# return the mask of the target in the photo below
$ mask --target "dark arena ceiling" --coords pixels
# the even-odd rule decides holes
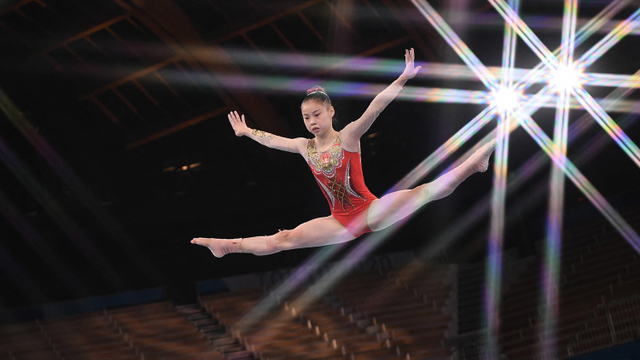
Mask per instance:
[[[308,136],[298,109],[307,88],[317,84],[326,88],[337,111],[337,130],[360,116],[374,94],[402,73],[404,48],[416,48],[416,61],[425,68],[404,90],[437,89],[488,90],[475,76],[456,76],[452,66],[434,72],[439,63],[468,67],[410,0],[18,0],[0,0],[0,289],[0,308],[10,308],[161,286],[174,298],[189,297],[195,281],[297,265],[315,250],[304,249],[263,257],[235,254],[217,260],[205,249],[188,243],[196,236],[230,238],[274,233],[330,212],[325,200],[301,156],[266,149],[248,139],[235,137],[226,115],[234,109],[247,115],[249,126],[287,137]],[[382,114],[361,142],[365,179],[372,192],[380,197],[486,107],[478,102],[399,97]],[[458,217],[492,192],[492,171],[468,179],[452,196],[428,205],[376,251],[421,250],[451,228]],[[600,147],[582,159],[592,140],[606,133],[596,124],[569,145],[568,155],[599,192],[610,199],[632,199],[640,184],[640,167],[608,136]],[[501,67],[505,21],[488,1],[474,0],[429,2],[485,66]],[[507,198],[505,245],[529,253],[543,234],[550,166],[548,162]],[[550,50],[559,47],[562,37],[562,0],[522,0],[519,8],[524,21]],[[631,76],[640,69],[640,28],[636,17],[635,27],[584,71]],[[593,1],[579,1],[578,29],[612,3],[620,4],[591,36],[575,48],[578,58],[640,7],[637,1]],[[479,214],[477,225],[458,235],[437,257],[458,261],[474,261],[484,256],[489,215]],[[608,112],[636,145],[639,141],[637,77],[627,86],[626,107]],[[508,174],[520,167],[541,148],[520,128],[510,135]],[[515,67],[531,70],[540,60],[523,40],[516,41]],[[567,180],[566,209],[592,209],[579,188]],[[552,137],[555,108],[541,108],[532,117]],[[584,86],[596,100],[607,96],[618,85]],[[462,147],[466,150],[497,126],[495,119]],[[464,152],[458,151],[422,181],[429,181]],[[588,114],[578,107],[570,112],[570,123]],[[525,94],[535,94],[543,85],[535,83]]]

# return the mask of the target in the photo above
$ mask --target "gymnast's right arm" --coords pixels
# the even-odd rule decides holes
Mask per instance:
[[[301,138],[292,139],[278,136],[262,131],[249,128],[246,124],[244,115],[239,115],[237,111],[233,111],[228,114],[229,121],[237,137],[246,136],[261,144],[270,148],[294,153],[303,154],[304,150],[306,149],[307,139]]]

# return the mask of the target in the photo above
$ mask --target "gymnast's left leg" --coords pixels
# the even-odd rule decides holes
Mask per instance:
[[[255,255],[266,255],[276,253],[285,250],[300,248],[313,247],[340,243],[352,240],[356,238],[346,230],[344,226],[331,216],[326,217],[317,218],[304,223],[291,230],[284,230],[272,235],[258,236],[239,239],[195,238],[190,243],[208,247],[214,256],[219,258],[229,253],[251,253]]]
[[[457,186],[463,182],[469,176],[477,172],[483,172],[487,170],[490,157],[495,147],[495,139],[477,149],[467,160],[457,167],[441,176],[432,182],[420,185],[413,189],[403,190],[397,191],[386,195],[379,199],[374,201],[368,210],[367,217],[367,222],[371,231],[377,231],[385,228],[410,215],[429,202],[440,199],[447,196],[453,192]]]

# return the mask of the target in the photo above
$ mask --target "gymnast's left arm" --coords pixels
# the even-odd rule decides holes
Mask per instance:
[[[343,140],[349,143],[358,142],[360,138],[370,127],[378,116],[397,95],[402,89],[405,83],[410,79],[414,77],[421,68],[421,66],[415,67],[414,65],[415,53],[413,48],[409,50],[405,50],[405,68],[402,74],[384,90],[376,96],[360,118],[346,126],[341,132]]]

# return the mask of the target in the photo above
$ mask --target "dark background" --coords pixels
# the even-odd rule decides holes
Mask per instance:
[[[188,243],[196,236],[231,238],[274,233],[330,212],[324,199],[301,156],[266,149],[248,139],[235,137],[225,115],[233,109],[246,114],[250,126],[288,137],[307,136],[298,108],[307,88],[319,83],[332,97],[338,118],[337,129],[358,118],[372,98],[357,91],[391,83],[402,71],[404,48],[415,47],[417,63],[464,64],[408,0],[257,1],[172,0],[152,1],[114,0],[0,0],[0,88],[3,108],[0,117],[0,308],[11,308],[160,286],[176,301],[189,301],[194,295],[194,281],[294,266],[316,250],[302,249],[269,256],[233,255],[217,260],[207,250]],[[472,104],[430,103],[397,99],[383,112],[361,143],[366,184],[379,197],[486,107]],[[492,191],[492,171],[468,179],[452,196],[427,206],[376,251],[422,250],[451,228],[454,220]],[[500,66],[504,23],[494,9],[484,1],[431,1],[485,66]],[[549,169],[547,165],[507,199],[505,246],[529,254],[544,232]],[[638,190],[640,170],[609,137],[604,147],[578,167],[603,195],[626,205]],[[558,47],[563,1],[522,1],[521,14],[549,49]],[[586,71],[631,75],[640,68],[640,49],[637,33],[626,37]],[[478,215],[480,221],[435,256],[452,261],[476,261],[486,254],[488,215]],[[521,128],[511,134],[509,172],[518,168],[540,148]],[[478,80],[448,80],[420,75],[407,86],[477,90],[486,90]],[[592,209],[581,193],[568,181],[565,203],[568,209]],[[584,153],[584,145],[604,131],[595,126],[568,148],[570,160]],[[540,60],[519,40],[516,67],[531,68]],[[589,19],[608,5],[609,1],[581,1],[579,19]],[[551,137],[555,111],[545,108],[532,116]],[[330,56],[361,59],[382,65],[380,71],[366,71]],[[634,114],[610,113],[617,122],[625,115],[631,125],[625,129],[632,141],[640,140]],[[601,30],[575,51],[579,56],[607,33]],[[465,151],[496,125],[494,121],[463,147]],[[594,97],[601,98],[614,89],[586,87]],[[459,152],[423,180],[430,180],[463,153]],[[622,9],[613,20],[623,20],[637,8],[637,4]],[[583,110],[573,110],[572,121],[585,114]],[[346,91],[342,82],[352,83],[353,91]],[[637,111],[637,92],[630,95]],[[534,85],[527,93],[537,91],[542,85]]]

